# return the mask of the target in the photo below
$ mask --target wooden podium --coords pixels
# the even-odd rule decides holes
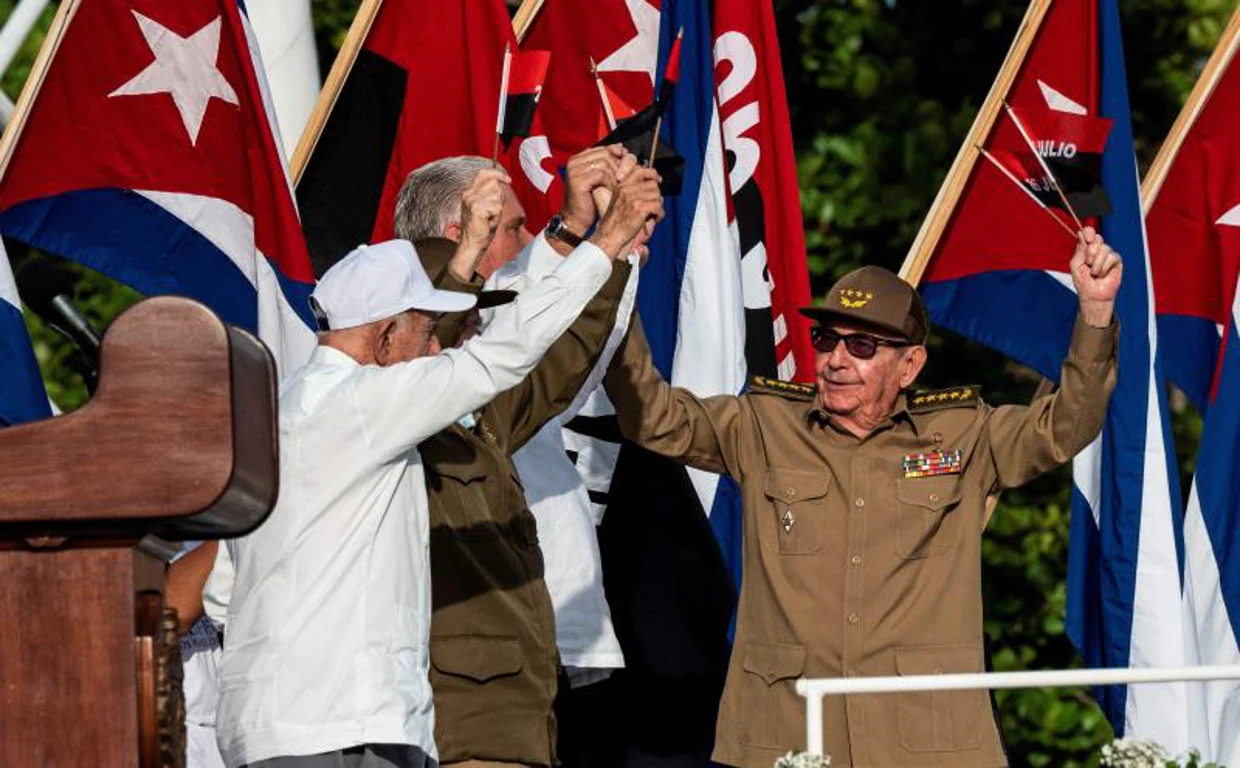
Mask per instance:
[[[183,764],[183,703],[174,617],[165,614],[162,594],[165,556],[172,550],[159,540],[216,539],[244,534],[263,522],[276,500],[278,481],[275,366],[267,349],[249,333],[225,325],[203,305],[184,299],[163,296],[142,301],[115,321],[102,342],[100,385],[94,398],[76,413],[0,432],[0,766],[28,768],[92,766],[143,768]]]

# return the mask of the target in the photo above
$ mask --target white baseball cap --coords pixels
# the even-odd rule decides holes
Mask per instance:
[[[361,245],[332,266],[317,283],[310,300],[312,309],[319,320],[321,330],[341,330],[364,325],[397,315],[411,309],[439,313],[467,311],[475,306],[476,297],[466,293],[434,289],[411,242],[397,239],[373,245]]]

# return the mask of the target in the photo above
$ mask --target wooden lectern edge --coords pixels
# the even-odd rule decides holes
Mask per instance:
[[[260,367],[266,370],[265,382],[277,382],[277,374],[273,356],[261,340],[242,328],[226,325],[230,340],[233,402],[245,404],[233,409],[233,465],[228,484],[213,505],[198,513],[162,522],[153,531],[162,537],[175,539],[235,537],[248,534],[266,521],[278,498],[279,482],[279,460],[277,403],[275,397],[265,397],[258,390],[260,384],[248,367]],[[227,526],[228,520],[218,515],[218,510],[245,508],[252,523],[240,529]],[[253,361],[248,365],[237,365],[241,358]]]
[[[231,465],[223,474],[216,463],[215,488],[197,488],[197,507],[169,515],[151,514],[139,509],[117,508],[101,516],[83,511],[76,515],[62,495],[35,493],[33,503],[44,508],[23,513],[17,501],[0,511],[0,539],[10,542],[34,541],[51,548],[63,546],[67,538],[75,543],[115,546],[118,539],[138,540],[148,532],[170,539],[227,537],[253,530],[267,517],[278,493],[278,454],[275,393],[275,367],[270,353],[262,343],[244,330],[226,325],[206,307],[192,300],[176,297],[155,297],[139,303],[117,319],[104,338],[102,361],[103,376],[96,396],[78,411],[57,418],[9,428],[0,433],[0,443],[18,448],[33,445],[43,431],[52,439],[75,439],[82,443],[91,436],[92,419],[105,425],[109,408],[123,414],[126,410],[108,402],[112,379],[124,378],[124,373],[109,374],[108,363],[133,366],[136,360],[124,361],[123,345],[141,346],[141,327],[126,327],[145,317],[144,323],[168,319],[168,312],[179,313],[181,321],[199,324],[191,335],[198,340],[215,325],[220,331],[215,343],[227,344],[228,398],[232,424],[228,425],[231,447],[226,459]],[[125,342],[117,341],[116,331],[129,335]],[[160,486],[157,481],[149,486],[158,495]]]

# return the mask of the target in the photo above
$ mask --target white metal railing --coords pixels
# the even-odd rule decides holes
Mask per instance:
[[[884,693],[899,693],[952,690],[1003,689],[1038,688],[1222,680],[1240,680],[1240,665],[1150,669],[1091,669],[926,675],[908,676],[801,679],[796,682],[796,692],[806,698],[806,749],[811,753],[824,755],[823,709],[822,700],[825,695],[846,695]]]

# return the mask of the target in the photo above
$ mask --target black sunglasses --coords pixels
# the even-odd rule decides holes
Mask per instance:
[[[817,352],[825,354],[831,353],[842,339],[848,352],[852,357],[863,360],[872,359],[880,346],[887,346],[897,348],[908,346],[908,342],[885,339],[866,333],[841,334],[833,330],[826,328],[817,327],[811,330],[812,345]]]

